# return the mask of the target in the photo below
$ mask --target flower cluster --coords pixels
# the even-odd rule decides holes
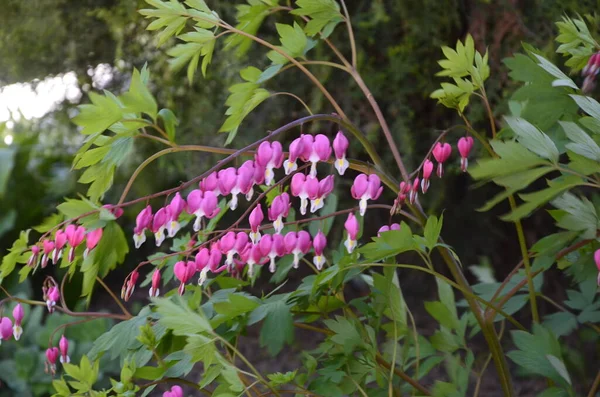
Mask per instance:
[[[46,358],[45,369],[46,373],[51,373],[53,376],[56,372],[56,363],[58,359],[62,365],[63,364],[70,363],[70,358],[68,354],[69,344],[67,338],[63,335],[59,342],[59,347],[49,347],[46,351]]]
[[[399,186],[399,193],[394,205],[395,208],[400,208],[404,202],[408,200],[412,204],[416,201],[420,187],[423,194],[427,192],[430,186],[430,179],[434,169],[434,164],[429,158],[425,158],[420,168],[422,172],[422,180],[417,175],[412,181],[406,182],[401,182]],[[443,165],[450,157],[452,153],[452,147],[449,143],[436,142],[431,151],[433,157],[437,163],[436,174],[441,179],[444,173]],[[461,170],[466,173],[468,165],[468,158],[475,142],[471,136],[466,136],[460,138],[457,144],[458,151],[461,158]]]
[[[43,269],[47,266],[49,259],[53,264],[57,264],[62,257],[65,246],[69,244],[68,259],[71,263],[75,258],[75,249],[85,241],[86,248],[83,254],[84,258],[96,247],[102,238],[103,230],[100,228],[89,231],[84,227],[70,224],[63,230],[57,230],[53,239],[45,239],[41,241],[42,249],[37,245],[31,247],[32,254],[28,260],[27,265],[31,267],[36,267],[39,263]],[[41,259],[39,255],[42,251]]]

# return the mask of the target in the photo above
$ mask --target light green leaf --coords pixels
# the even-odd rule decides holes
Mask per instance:
[[[600,103],[593,98],[587,96],[577,95],[570,95],[570,96],[584,112],[591,116],[595,119],[600,120]]]
[[[340,10],[339,4],[334,0],[297,0],[295,5],[299,8],[293,10],[291,13],[297,15],[305,16],[311,18],[303,30],[310,36],[314,36],[325,29],[326,25],[329,28],[326,35],[324,31],[324,36],[327,37],[336,25],[344,20]]]
[[[550,138],[536,127],[524,119],[515,117],[505,117],[506,121],[517,136],[518,141],[531,151],[555,163],[558,161],[559,152],[554,143]]]
[[[569,374],[565,365],[563,361],[555,356],[548,354],[546,357],[552,366],[566,382],[570,385],[572,384],[571,381]]]
[[[129,89],[129,91],[121,95],[120,99],[125,106],[124,112],[129,113],[144,113],[150,116],[155,122],[157,114],[157,104],[153,96],[150,92],[146,84],[142,80],[140,72],[134,68]]]
[[[427,247],[430,251],[437,244],[441,231],[443,224],[443,215],[441,215],[439,219],[434,216],[429,216],[426,224],[424,230],[424,234],[425,240],[427,244]]]
[[[543,57],[537,54],[532,55],[537,58],[539,62],[538,65],[553,76],[557,78],[557,80],[554,80],[552,84],[554,86],[564,86],[572,88],[577,90],[578,86],[565,74],[557,67],[549,61]]]
[[[101,132],[107,129],[122,118],[123,112],[119,105],[109,98],[90,91],[89,96],[91,103],[78,106],[79,112],[72,120],[76,125],[82,127],[81,134],[88,135]]]
[[[571,176],[561,177],[548,181],[548,188],[532,193],[518,195],[526,202],[510,213],[500,218],[506,221],[514,221],[526,217],[534,210],[538,207],[548,202],[561,193],[574,187],[583,184],[584,182],[580,177],[569,175]]]
[[[171,110],[166,108],[162,109],[158,112],[158,116],[163,122],[164,128],[171,142],[175,142],[176,131],[176,127],[179,125],[179,121]]]
[[[212,333],[212,328],[202,311],[194,311],[187,307],[187,303],[180,298],[177,299],[177,303],[170,299],[166,298],[154,298],[153,301],[157,311],[161,316],[159,323],[172,330],[175,335],[194,335],[200,333]]]
[[[561,121],[559,123],[564,130],[568,138],[573,142],[566,145],[566,148],[591,160],[600,161],[600,148],[592,138],[582,129],[576,124],[572,122],[565,122]]]

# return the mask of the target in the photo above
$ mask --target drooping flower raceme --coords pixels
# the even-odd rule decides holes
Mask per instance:
[[[468,165],[468,157],[471,150],[473,146],[474,142],[473,138],[469,136],[459,138],[458,145],[458,150],[460,154],[461,158],[461,171],[466,172]]]
[[[433,149],[432,153],[434,157],[438,163],[437,170],[437,174],[440,179],[443,175],[443,163],[448,160],[452,152],[452,148],[450,144],[437,142]]]
[[[255,155],[255,162],[263,168],[264,168],[264,184],[270,187],[274,179],[274,173],[273,169],[281,167],[283,162],[283,150],[282,145],[278,141],[270,142],[265,141],[260,144]]]
[[[369,200],[375,200],[379,198],[383,190],[380,179],[376,174],[372,174],[368,175],[364,174],[360,174],[355,179],[351,191],[353,198],[359,200],[359,206],[361,217],[366,213],[368,199]]]
[[[60,358],[60,360],[61,364],[70,363],[70,358],[68,354],[69,344],[68,340],[67,339],[63,334],[59,342]]]
[[[136,225],[134,229],[134,243],[136,248],[138,248],[146,241],[145,230],[147,229],[151,229],[153,218],[152,207],[148,205],[137,215],[136,220]]]
[[[344,175],[345,171],[349,167],[349,163],[346,157],[346,152],[349,146],[349,141],[345,136],[342,131],[339,131],[336,136],[333,142],[333,148],[335,155],[336,159],[335,163],[335,167],[339,174],[340,175]]]
[[[24,312],[22,307],[20,303],[18,303],[13,310],[12,314],[13,314],[14,323],[13,328],[13,335],[15,339],[15,340],[19,340],[23,332],[22,325],[22,321],[24,317]]]
[[[94,230],[87,233],[86,238],[86,248],[84,252],[83,257],[86,259],[89,254],[98,244],[101,239],[103,234],[103,228],[99,228]]]
[[[275,197],[272,202],[271,206],[268,210],[268,214],[269,220],[273,222],[273,227],[278,235],[284,227],[283,218],[288,216],[291,205],[290,200],[288,193],[283,193]]]
[[[313,246],[315,254],[313,258],[313,262],[319,271],[321,270],[326,261],[323,255],[324,250],[327,244],[327,240],[325,235],[320,229],[319,231],[313,240]]]
[[[311,237],[309,233],[303,230],[297,232],[289,232],[285,235],[284,239],[284,243],[285,249],[288,254],[293,254],[294,257],[293,262],[293,267],[297,269],[301,255],[308,253],[311,247]]]
[[[348,252],[348,253],[352,253],[356,247],[357,243],[357,238],[359,230],[359,224],[356,218],[353,213],[349,213],[346,221],[345,222],[344,226],[347,232],[347,238],[344,244]]]

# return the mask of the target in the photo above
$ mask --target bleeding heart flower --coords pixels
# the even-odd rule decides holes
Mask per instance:
[[[344,244],[347,249],[348,253],[352,253],[356,247],[357,243],[357,238],[359,230],[359,225],[358,221],[353,213],[349,213],[346,221],[344,225],[348,235],[346,240]]]
[[[150,205],[148,205],[137,215],[136,220],[136,225],[134,229],[134,240],[135,248],[138,248],[146,241],[145,230],[151,228],[153,218],[152,209]]]
[[[349,146],[349,141],[345,136],[342,131],[339,131],[336,136],[333,142],[333,148],[335,155],[336,159],[335,163],[335,167],[339,174],[340,175],[344,175],[345,171],[349,167],[349,163],[346,159],[346,152]]]
[[[196,266],[195,262],[191,261],[180,261],[175,264],[174,269],[174,273],[176,277],[180,282],[180,285],[178,291],[181,296],[185,291],[185,284],[192,278],[196,271]]]
[[[54,250],[52,256],[52,260],[54,264],[57,264],[60,259],[62,255],[63,248],[67,242],[67,237],[65,233],[61,230],[57,230],[55,234],[54,246]]]
[[[288,159],[284,161],[284,166],[285,174],[288,175],[292,172],[298,169],[298,167],[296,163],[297,159],[303,155],[304,149],[304,142],[302,136],[297,138],[290,144],[289,149],[289,155]]]
[[[458,144],[458,148],[461,158],[461,171],[466,172],[468,165],[468,157],[471,150],[473,146],[474,142],[473,138],[469,136],[459,138]]]
[[[271,186],[274,178],[273,168],[280,168],[283,162],[283,149],[281,143],[277,142],[269,142],[265,141],[260,144],[255,155],[255,162],[264,169],[264,181],[267,186]]]
[[[326,247],[327,243],[327,239],[323,232],[320,229],[319,231],[313,240],[313,246],[315,254],[313,258],[313,262],[318,270],[321,270],[326,261],[324,255],[323,257],[323,252]]]
[[[359,200],[359,206],[361,217],[366,213],[368,199],[369,200],[375,200],[379,198],[383,190],[380,179],[376,174],[372,174],[368,175],[364,174],[360,174],[355,179],[351,191],[352,197]]]
[[[99,228],[94,230],[87,233],[86,240],[86,250],[84,251],[83,258],[87,258],[88,254],[96,247],[101,239],[103,234],[103,228]]]
[[[261,205],[259,203],[252,211],[249,216],[249,221],[251,230],[250,237],[253,244],[257,244],[260,240],[261,236],[259,229],[263,220],[264,220],[264,216]]]
[[[443,163],[448,160],[452,152],[452,148],[450,144],[437,142],[432,152],[434,157],[438,163],[437,172],[438,177],[442,178],[443,174]]]
[[[268,211],[269,220],[273,222],[273,227],[278,235],[284,227],[283,218],[288,216],[291,205],[290,200],[288,193],[283,193],[274,198]]]
[[[66,337],[63,335],[60,340],[59,343],[60,356],[60,360],[61,364],[70,363],[70,358],[68,354],[69,343]]]
[[[289,232],[285,235],[284,240],[284,244],[286,252],[294,255],[293,266],[294,268],[298,268],[298,266],[301,255],[308,253],[311,247],[311,237],[309,233],[303,230],[298,232]]]
[[[434,166],[433,162],[428,159],[427,158],[424,162],[423,167],[423,178],[421,182],[421,186],[422,192],[424,195],[428,189],[430,185],[430,177],[432,173]]]
[[[265,234],[261,239],[259,244],[262,252],[263,256],[269,257],[270,261],[269,271],[274,274],[276,267],[275,258],[284,256],[286,251],[285,248],[284,237],[280,234],[272,234],[274,235]]]
[[[13,330],[13,334],[14,338],[18,341],[20,338],[23,332],[23,330],[21,326],[22,325],[22,321],[24,317],[24,312],[22,307],[20,303],[18,303],[13,310],[12,314],[13,314],[14,323]]]

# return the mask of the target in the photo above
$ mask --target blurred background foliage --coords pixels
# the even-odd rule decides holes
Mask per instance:
[[[0,94],[12,84],[30,84],[34,91],[46,78],[70,73],[76,77],[76,85],[83,95],[71,95],[42,117],[29,119],[13,111],[11,121],[0,125],[0,257],[17,237],[19,231],[41,222],[64,198],[85,192],[85,186],[76,184],[77,174],[70,172],[72,157],[82,141],[70,119],[76,105],[87,100],[85,93],[91,90],[106,89],[118,94],[127,88],[133,67],[141,68],[147,62],[151,72],[151,88],[160,106],[172,109],[180,120],[177,132],[178,142],[222,146],[227,136],[215,133],[223,122],[228,86],[239,81],[238,71],[249,64],[263,68],[267,65],[264,49],[253,46],[247,57],[238,60],[233,52],[218,48],[206,78],[197,77],[190,87],[184,73],[173,73],[168,70],[166,51],[168,45],[157,48],[150,33],[145,30],[147,23],[137,12],[145,4],[140,0],[3,0],[0,15]],[[440,45],[452,45],[468,33],[472,34],[479,50],[489,49],[491,74],[487,90],[497,116],[506,112],[508,99],[518,86],[509,80],[508,70],[502,60],[520,51],[523,40],[542,50],[551,60],[561,62],[554,56],[556,23],[564,15],[590,15],[590,22],[597,22],[594,12],[600,8],[600,0],[353,0],[348,2],[359,50],[359,70],[384,112],[409,169],[416,167],[440,131],[458,122],[454,112],[436,104],[428,95],[439,85],[437,60],[441,58]],[[499,221],[494,217],[508,211],[501,206],[485,215],[474,210],[495,193],[493,185],[474,190],[467,174],[461,174],[456,163],[447,173],[444,183],[434,181],[433,193],[421,198],[427,210],[436,213],[445,210],[444,234],[466,264],[491,263],[498,277],[505,275],[519,258],[513,225]],[[149,167],[136,182],[129,197],[137,197],[172,186],[196,176],[215,162],[216,157],[198,153],[164,157]],[[391,169],[393,162],[382,139],[375,117],[360,91],[339,71],[315,67],[316,74],[340,102],[345,111],[378,147]],[[288,97],[278,96],[265,102],[245,120],[234,143],[234,147],[241,147],[263,136],[268,131],[305,114],[305,109]],[[265,88],[291,92],[305,99],[315,112],[331,112],[322,97],[298,71],[290,70],[268,83]],[[156,143],[136,142],[134,153],[118,171],[113,189],[105,197],[104,203],[116,202],[133,169],[147,157],[162,148]],[[525,222],[529,244],[533,243],[552,226],[551,220],[541,212]],[[243,1],[209,1],[213,9],[233,23],[236,6]],[[475,127],[487,128],[482,106],[474,103],[467,115]],[[345,54],[349,52],[345,29],[338,28],[331,38]],[[273,15],[258,33],[262,38],[273,39],[276,35]],[[126,230],[131,230],[136,213],[134,209],[126,212],[122,222]],[[316,59],[332,57],[327,46],[319,46],[312,55]],[[360,149],[355,142],[351,148],[351,157],[361,158]],[[119,289],[123,275],[115,274],[111,286]],[[131,254],[128,263],[133,264],[148,252]],[[373,219],[372,228],[388,221],[381,213],[382,219]],[[4,145],[2,137],[13,136],[12,144]],[[331,134],[333,126],[322,124],[320,128]],[[33,371],[21,371],[17,376],[32,376]],[[10,353],[2,348],[0,358]],[[426,294],[421,287],[414,294]],[[290,15],[277,15],[289,21]]]

